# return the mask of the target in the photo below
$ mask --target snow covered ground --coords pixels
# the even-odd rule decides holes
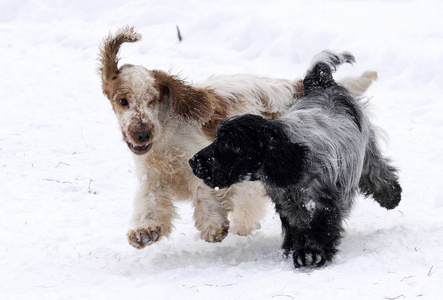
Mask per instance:
[[[185,0],[169,1],[107,1],[3,0],[0,4],[0,90],[0,247],[0,299],[367,299],[440,299],[443,292],[443,183],[443,1],[426,1],[292,1]],[[279,220],[271,206],[260,230],[248,237],[230,235],[220,244],[208,244],[200,240],[193,225],[191,204],[179,204],[180,218],[171,237],[139,252],[126,243],[126,234],[136,182],[131,154],[121,138],[111,107],[101,91],[96,69],[97,46],[102,36],[126,24],[134,25],[143,36],[142,42],[122,47],[123,63],[133,63],[179,73],[190,81],[202,80],[214,74],[244,73],[287,78],[302,77],[313,55],[324,49],[348,50],[356,54],[357,64],[340,67],[337,78],[371,69],[378,70],[379,80],[369,90],[375,122],[386,130],[390,140],[384,150],[401,170],[400,178],[404,190],[402,203],[392,211],[385,211],[370,199],[358,198],[339,251],[332,263],[320,269],[294,269],[292,261],[282,257]],[[176,25],[180,27],[184,41],[178,43]]]

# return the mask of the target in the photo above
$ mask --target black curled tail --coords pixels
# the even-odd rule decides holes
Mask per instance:
[[[304,86],[305,95],[308,95],[311,91],[321,89],[326,89],[331,87],[337,85],[333,78],[332,74],[336,69],[336,67],[344,63],[351,63],[355,62],[355,58],[351,53],[347,52],[338,53],[326,50],[327,51],[323,51],[315,56],[307,73],[303,82]]]

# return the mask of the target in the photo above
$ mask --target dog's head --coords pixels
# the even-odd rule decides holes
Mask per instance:
[[[251,115],[245,115],[228,119],[221,122],[217,128],[214,142],[193,156],[190,161],[191,166],[195,175],[203,180],[208,186],[213,187],[226,188],[233,184],[243,180],[251,180],[258,179],[256,174],[262,163],[266,145],[266,139],[259,133],[259,128],[265,125],[268,121],[259,116]]]
[[[197,126],[207,121],[210,117],[213,108],[204,90],[191,87],[178,78],[162,71],[146,69],[142,66],[137,66],[128,64],[118,67],[118,52],[122,44],[135,42],[141,39],[141,35],[135,32],[133,27],[123,27],[115,35],[111,34],[105,38],[101,44],[99,58],[100,64],[98,70],[102,80],[102,90],[111,103],[120,125],[124,139],[133,153],[140,155],[145,154],[151,149],[152,145],[158,142],[164,134],[164,130],[168,129],[168,124],[184,122]]]
[[[221,122],[217,129],[214,142],[193,156],[189,162],[194,174],[201,179],[209,186],[213,188],[226,188],[238,182],[246,180],[262,180],[280,186],[284,186],[298,181],[306,157],[307,149],[301,145],[291,143],[280,126],[273,121],[267,120],[260,116],[248,114],[231,118]]]

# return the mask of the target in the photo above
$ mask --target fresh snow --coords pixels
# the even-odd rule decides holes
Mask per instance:
[[[0,4],[1,61],[0,162],[0,299],[441,299],[443,290],[443,84],[443,2],[439,0],[421,1],[337,1],[249,0],[106,1],[4,0]],[[100,80],[96,73],[98,44],[107,33],[127,24],[134,25],[143,36],[142,42],[122,46],[122,63],[141,64],[151,69],[170,70],[189,81],[197,82],[216,74],[245,73],[290,79],[303,76],[313,56],[324,49],[351,51],[357,57],[354,66],[341,66],[335,76],[339,78],[372,69],[378,71],[379,79],[368,91],[374,122],[386,131],[388,138],[384,150],[401,170],[400,179],[403,189],[403,200],[395,210],[387,211],[369,199],[359,198],[345,226],[346,232],[333,262],[319,269],[294,269],[291,259],[282,257],[280,222],[271,205],[261,228],[248,238],[230,235],[220,244],[210,244],[200,240],[193,224],[191,203],[177,204],[180,216],[170,237],[140,251],[130,247],[126,239],[133,197],[137,186],[131,154],[124,143],[111,107],[101,91]],[[183,42],[178,41],[176,25],[180,28]]]

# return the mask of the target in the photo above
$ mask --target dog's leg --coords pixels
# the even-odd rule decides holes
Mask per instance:
[[[387,209],[393,209],[400,203],[402,189],[398,180],[397,169],[390,164],[389,159],[385,158],[378,147],[374,131],[371,131],[368,145],[366,151],[363,169],[359,184],[359,187],[362,193],[366,196],[372,195],[375,201],[376,201],[383,207]]]
[[[149,185],[146,182],[141,184],[134,200],[134,211],[132,219],[133,227],[136,229],[130,229],[127,235],[130,245],[138,249],[141,249],[158,241],[163,237],[169,235],[173,227],[172,224],[172,220],[176,215],[175,207],[168,195],[156,194],[154,189],[150,189]]]
[[[252,232],[264,217],[266,212],[267,203],[269,202],[269,198],[265,196],[266,194],[261,183],[257,181],[253,182],[244,182],[240,183],[235,186],[235,192],[232,198],[232,202],[234,206],[233,210],[230,216],[232,223],[230,230],[231,233],[242,236],[246,236],[252,233]]]
[[[228,192],[224,190],[219,191],[215,191],[205,186],[201,186],[197,188],[197,194],[194,203],[195,208],[194,213],[195,226],[200,232],[200,238],[206,241],[214,243],[216,242],[220,242],[227,236],[229,229],[229,221],[227,217],[227,211],[224,206],[232,206],[226,202],[228,201],[222,199],[227,197]]]
[[[281,213],[280,212],[280,216],[282,227],[282,231],[283,239],[282,248],[284,251],[284,255],[287,257],[294,249],[295,244],[293,239],[297,236],[296,230],[294,230],[294,226],[291,226],[290,223],[286,217],[283,217]]]
[[[341,199],[333,199],[329,198],[322,198],[317,201],[312,200],[306,201],[298,201],[298,208],[289,211],[286,209],[280,213],[282,220],[283,231],[285,236],[283,246],[286,255],[293,251],[293,262],[295,267],[319,267],[332,260],[332,258],[337,251],[336,247],[343,231],[342,224],[342,213],[340,209],[336,204]]]

